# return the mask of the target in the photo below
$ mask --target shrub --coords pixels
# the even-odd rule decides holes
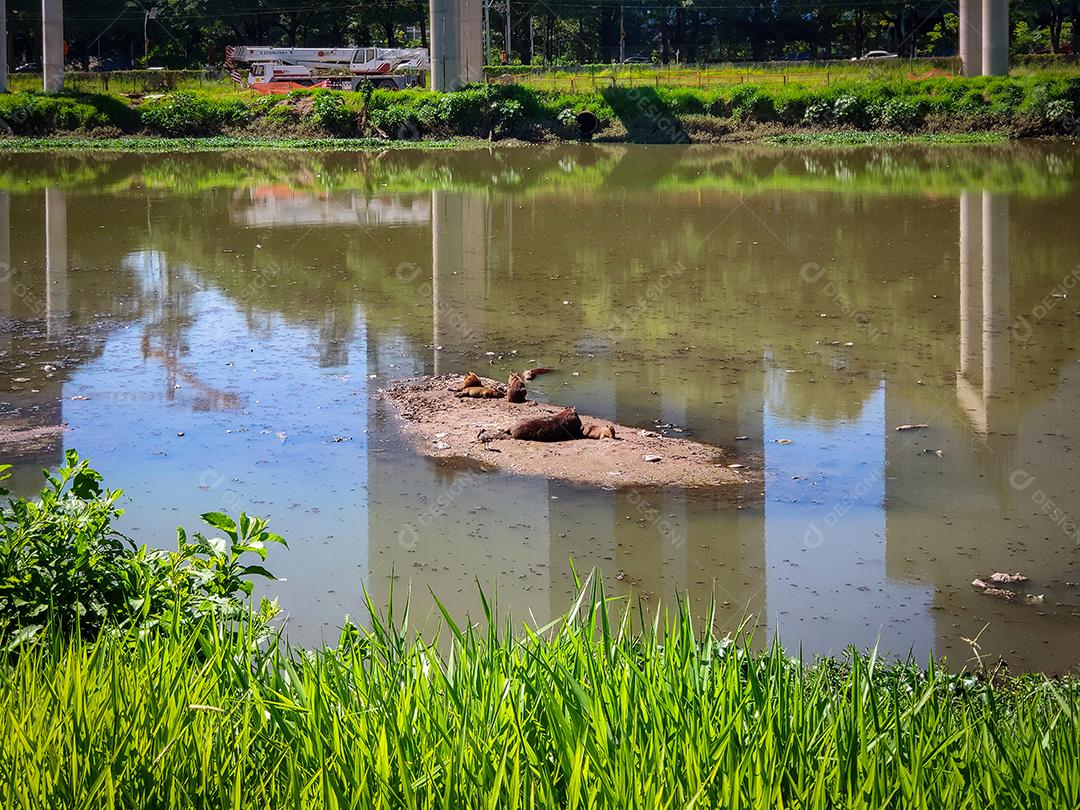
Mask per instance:
[[[894,98],[874,105],[871,110],[870,115],[873,125],[878,128],[900,130],[904,131],[913,129],[922,123],[922,117],[918,105],[909,101]]]
[[[158,133],[173,136],[194,136],[220,134],[226,127],[244,125],[251,117],[252,111],[239,99],[223,99],[181,91],[148,102],[140,108],[141,121],[148,128]]]
[[[836,98],[832,106],[832,117],[837,124],[861,128],[865,125],[867,120],[866,107],[864,99],[845,94]]]
[[[251,576],[272,576],[265,568],[240,562],[244,554],[253,553],[265,560],[267,543],[285,542],[267,530],[266,521],[241,514],[238,523],[222,513],[206,513],[203,520],[226,536],[208,538],[197,532],[190,540],[180,527],[175,552],[139,547],[112,527],[122,512],[116,505],[122,491],[101,489],[101,476],[70,449],[56,474],[45,473],[47,483],[38,500],[12,499],[0,513],[0,651],[10,651],[37,635],[47,626],[55,632],[94,638],[108,625],[147,632],[158,626],[190,626],[205,619],[228,620],[241,618],[252,589]],[[261,615],[268,618],[274,612],[273,604],[265,603]]]
[[[832,107],[828,102],[822,101],[814,101],[807,105],[803,118],[804,123],[817,126],[825,125],[831,122],[832,118]]]
[[[93,94],[72,94],[50,95],[34,92],[19,92],[0,96],[0,133],[19,135],[44,135],[59,131],[88,130],[109,126],[125,129],[132,129],[135,117],[130,107],[119,100],[109,96]]]
[[[329,135],[341,137],[353,136],[357,135],[357,116],[353,111],[347,108],[341,95],[326,90],[313,94],[311,110],[307,117],[308,122],[315,128]]]

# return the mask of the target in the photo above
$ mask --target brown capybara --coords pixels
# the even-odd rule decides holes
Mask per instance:
[[[514,439],[532,441],[553,442],[578,439],[583,437],[581,421],[575,408],[567,407],[555,414],[523,420],[510,428],[510,433]]]
[[[495,388],[484,386],[470,386],[462,390],[455,395],[459,398],[502,398],[503,392]]]
[[[527,390],[521,377],[518,373],[511,372],[508,379],[507,396],[507,400],[512,403],[522,403],[526,401]]]
[[[615,430],[613,425],[594,423],[585,428],[583,433],[586,438],[595,439],[616,438]]]
[[[554,371],[556,369],[544,367],[539,367],[535,368],[529,369],[523,373],[524,380],[528,381],[533,379],[538,376]]]
[[[483,384],[479,377],[474,373],[470,371],[464,378],[458,389],[460,391],[473,387],[482,387]]]

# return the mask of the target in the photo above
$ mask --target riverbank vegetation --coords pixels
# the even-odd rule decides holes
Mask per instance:
[[[673,2],[555,2],[539,7],[520,8],[492,4],[488,12],[491,30],[489,65],[575,65],[613,62],[628,57],[637,62],[688,63],[782,60],[798,63],[818,59],[847,60],[881,48],[906,57],[955,55],[960,26],[957,6],[924,0],[835,0],[824,4],[807,0],[774,0],[768,3],[720,2],[691,6]],[[335,0],[307,0],[301,11],[288,4],[234,0],[159,0],[152,15],[140,6],[116,0],[82,0],[78,14],[70,14],[64,24],[69,59],[84,69],[133,66],[186,67],[207,63],[221,65],[225,46],[237,44],[327,48],[351,43],[363,46],[430,46],[428,5],[394,0],[376,4],[343,4]],[[1013,0],[1009,5],[1010,48],[1014,56],[1080,53],[1080,4],[1067,0]],[[14,65],[32,61],[39,54],[40,12],[30,0],[12,0],[9,27]]]
[[[737,140],[796,132],[881,132],[908,134],[995,132],[1014,137],[1078,134],[1080,75],[1040,72],[1006,77],[855,80],[836,81],[826,86],[787,84],[735,84],[709,88],[618,86],[570,93],[517,84],[485,84],[446,94],[422,90],[341,92],[303,90],[268,96],[224,89],[175,91],[136,99],[115,95],[71,93],[53,96],[24,91],[0,97],[0,120],[9,134],[21,136],[89,135],[106,138],[137,134],[172,137],[199,137],[372,138],[382,142],[456,138],[517,139],[536,142],[590,138],[601,141],[686,142]],[[592,114],[596,126],[578,119],[582,110]]]
[[[0,803],[5,807],[463,807],[786,806],[815,807],[1071,807],[1080,802],[1080,683],[983,671],[950,673],[936,663],[882,662],[871,653],[809,664],[788,657],[777,644],[756,653],[741,639],[718,635],[711,612],[678,601],[652,621],[609,600],[599,579],[589,577],[566,615],[542,628],[517,627],[487,600],[478,621],[443,613],[421,628],[407,608],[383,612],[368,601],[363,624],[345,620],[337,646],[297,651],[271,631],[272,608],[250,606],[251,579],[268,572],[241,562],[275,539],[260,520],[204,515],[219,538],[180,539],[176,553],[130,547],[113,530],[117,493],[100,489],[100,477],[72,452],[37,500],[12,499],[3,509],[0,545],[0,722]]]

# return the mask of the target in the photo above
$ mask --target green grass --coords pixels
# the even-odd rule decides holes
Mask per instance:
[[[170,137],[132,135],[134,136],[96,138],[88,137],[17,137],[0,140],[0,152],[30,152],[55,151],[86,152],[188,153],[245,150],[298,150],[343,151],[402,149],[432,149],[463,148],[480,143],[465,139],[443,140],[426,140],[422,142],[400,141],[389,142],[375,138],[258,137],[246,136]]]
[[[912,79],[851,70],[825,85],[795,81],[727,84],[712,86],[607,86],[570,91],[544,89],[524,84],[480,84],[452,94],[421,90],[360,92],[300,91],[274,97],[217,88],[177,91],[134,100],[107,94],[70,93],[53,97],[27,91],[0,97],[0,123],[14,135],[29,137],[87,135],[110,138],[125,135],[188,137],[228,135],[257,138],[370,138],[380,141],[513,137],[533,141],[579,138],[574,114],[586,108],[599,118],[598,139],[685,143],[688,133],[704,139],[754,131],[762,125],[787,132],[871,132],[900,134],[999,132],[1013,136],[1075,134],[1080,106],[1080,75],[1049,71],[1006,77]]]
[[[271,627],[277,604],[252,600],[253,578],[273,576],[262,566],[269,544],[284,545],[259,517],[203,514],[215,537],[178,530],[176,552],[134,546],[112,528],[119,492],[101,489],[101,476],[71,449],[62,468],[46,476],[40,499],[10,498],[0,513],[0,808],[554,807],[1061,808],[1080,805],[1080,680],[949,671],[939,663],[882,662],[872,653],[808,664],[788,657],[777,643],[758,653],[743,639],[718,636],[713,610],[701,617],[687,601],[651,613],[606,596],[600,579],[586,581],[566,615],[544,627],[516,626],[484,597],[478,623],[442,609],[421,629],[391,589],[385,614],[367,600],[364,627],[346,620],[336,647],[292,650]],[[0,464],[0,497],[10,471]]]
[[[997,132],[915,134],[880,132],[853,131],[853,132],[821,133],[789,133],[762,138],[760,142],[778,145],[795,145],[852,146],[901,144],[962,145],[1006,143],[1009,139],[1007,135]]]
[[[513,630],[490,610],[477,624],[443,615],[441,633],[416,634],[409,615],[372,616],[370,631],[350,625],[337,648],[301,651],[207,630],[177,636],[40,642],[0,670],[0,805],[7,807],[535,807],[1066,808],[1080,804],[1080,690],[1076,681],[985,679],[856,655],[811,666],[788,658],[778,646],[759,654],[710,633],[711,616],[696,623],[690,606],[682,605],[643,632],[632,632],[629,612],[612,624],[601,587],[587,584],[572,611],[548,628]]]

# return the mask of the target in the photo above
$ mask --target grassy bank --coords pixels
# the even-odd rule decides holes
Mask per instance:
[[[690,606],[682,606],[653,629],[633,634],[625,622],[609,626],[601,587],[586,587],[577,607],[551,627],[532,631],[500,626],[490,613],[477,624],[445,616],[442,635],[418,639],[407,616],[372,618],[369,630],[349,625],[337,647],[307,651],[255,644],[244,634],[203,628],[166,636],[102,636],[96,641],[42,639],[0,670],[0,774],[0,802],[5,807],[631,807],[835,807],[1064,808],[1080,803],[1080,684],[1035,678],[995,681],[857,656],[810,666],[790,659],[777,647],[759,655],[709,633],[710,618],[694,623]]]
[[[713,615],[680,602],[651,622],[607,598],[599,580],[586,581],[564,617],[543,628],[516,627],[486,601],[478,622],[443,613],[419,632],[408,610],[382,613],[368,601],[363,625],[345,621],[336,646],[293,650],[272,630],[273,604],[250,605],[251,578],[270,574],[244,557],[266,558],[267,543],[280,542],[258,518],[204,515],[217,538],[179,531],[176,552],[136,548],[112,529],[119,492],[101,489],[98,473],[71,451],[36,500],[12,499],[0,514],[0,807],[156,808],[379,807],[931,807],[982,808],[1076,807],[1080,801],[1080,681],[948,672],[936,664],[886,663],[864,654],[810,664],[788,657],[778,645],[760,653],[716,632]]]
[[[480,85],[450,95],[419,90],[350,93],[299,91],[280,97],[223,89],[179,91],[141,98],[96,94],[72,94],[50,97],[24,91],[0,98],[0,119],[12,135],[50,137],[78,134],[115,138],[131,135],[190,137],[372,138],[379,141],[438,140],[459,137],[544,141],[581,138],[576,114],[586,109],[597,118],[596,139],[645,142],[716,141],[774,134],[869,131],[911,135],[994,131],[1011,137],[1076,134],[1080,94],[1080,76],[1045,72],[995,78],[842,79],[825,86],[786,83],[729,85],[711,88],[623,86],[565,93],[517,84]]]
[[[363,624],[345,620],[336,646],[292,650],[273,628],[274,604],[251,604],[252,578],[265,577],[268,543],[282,543],[259,518],[206,513],[210,537],[178,530],[176,552],[136,547],[112,528],[120,492],[104,489],[91,466],[69,449],[64,467],[49,475],[38,499],[10,499],[0,510],[0,802],[3,808],[553,807],[1064,808],[1080,803],[1080,680],[948,672],[937,663],[881,662],[868,653],[809,664],[787,656],[777,644],[760,653],[718,632],[713,611],[677,602],[653,621],[605,595],[602,581],[590,577],[563,618],[542,627],[516,626],[485,599],[483,617],[429,617],[419,631],[407,607],[382,612],[368,600]]]

